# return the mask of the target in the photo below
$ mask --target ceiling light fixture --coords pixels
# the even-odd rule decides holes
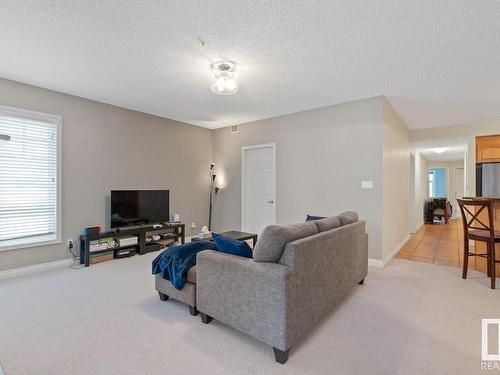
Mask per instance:
[[[445,152],[446,150],[446,148],[438,148],[434,149],[434,152],[438,154],[441,154]]]
[[[238,89],[238,83],[236,77],[234,73],[235,67],[235,63],[227,61],[219,61],[212,64],[213,75],[211,81],[211,91],[216,94],[221,95],[232,95],[237,93]]]

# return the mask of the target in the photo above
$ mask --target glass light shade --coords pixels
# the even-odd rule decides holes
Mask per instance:
[[[232,72],[228,71],[216,71],[213,76],[211,82],[211,91],[216,94],[221,95],[231,95],[235,94],[238,90],[238,83],[235,76]]]

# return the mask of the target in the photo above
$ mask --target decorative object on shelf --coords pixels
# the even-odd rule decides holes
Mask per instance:
[[[98,237],[101,231],[100,227],[88,227],[84,229],[83,234],[88,237],[90,238],[93,237]]]
[[[199,234],[198,233],[198,238],[203,239],[203,238],[207,238],[211,237],[211,233],[208,227],[207,226],[203,226]]]
[[[211,81],[211,91],[218,95],[233,95],[237,93],[238,89],[238,84],[237,79],[234,73],[235,67],[235,63],[231,61],[218,61],[212,64],[213,75]]]
[[[215,165],[215,163],[211,163],[210,166],[210,189],[209,210],[209,218],[208,231],[211,231],[212,215],[213,202],[213,198],[214,194],[217,194],[220,190],[220,188],[215,186],[215,182],[216,176],[214,169]]]

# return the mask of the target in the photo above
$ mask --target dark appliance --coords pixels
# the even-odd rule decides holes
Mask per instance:
[[[476,164],[476,196],[480,197],[493,198],[500,198],[500,163],[484,163],[482,164]]]
[[[113,190],[111,193],[111,228],[115,228],[148,224],[155,224],[169,221],[169,190]]]

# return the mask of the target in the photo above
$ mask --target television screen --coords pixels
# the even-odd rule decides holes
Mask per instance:
[[[111,192],[111,228],[123,227],[127,226],[147,224],[155,224],[169,221],[169,190],[116,190]]]

